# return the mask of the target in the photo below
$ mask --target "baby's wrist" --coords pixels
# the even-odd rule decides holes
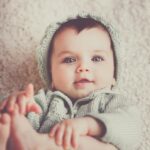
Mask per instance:
[[[88,126],[88,135],[95,136],[100,136],[100,137],[104,136],[104,135],[106,132],[106,128],[104,124],[99,120],[96,119],[96,118],[89,116],[87,116],[86,119]]]

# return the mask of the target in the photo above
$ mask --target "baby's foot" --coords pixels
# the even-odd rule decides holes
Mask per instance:
[[[17,108],[16,111],[12,114],[11,121],[11,137],[12,141],[11,142],[13,149],[18,150],[52,150],[62,150],[62,148],[57,146],[55,143],[54,139],[50,139],[48,135],[49,134],[40,134],[38,133],[34,130],[29,122],[26,117],[18,113],[18,112]]]
[[[12,148],[13,146],[13,149],[22,150],[32,150],[37,149],[34,147],[36,142],[36,137],[38,133],[36,133],[30,124],[26,117],[20,114],[19,115],[18,108],[16,108],[14,112],[11,115],[11,137],[10,144]]]
[[[8,114],[4,113],[5,114],[0,114],[0,149],[2,150],[6,150],[7,146],[8,136],[9,138],[10,126],[10,116]]]

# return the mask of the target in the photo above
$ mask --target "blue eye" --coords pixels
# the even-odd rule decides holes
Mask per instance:
[[[92,59],[93,62],[99,62],[104,61],[104,58],[101,56],[94,56]]]
[[[67,57],[63,59],[63,63],[72,63],[76,61],[76,58],[72,57]]]

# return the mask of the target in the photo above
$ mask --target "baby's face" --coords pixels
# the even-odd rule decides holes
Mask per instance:
[[[112,53],[110,38],[106,32],[100,28],[97,27],[83,30],[78,34],[75,29],[71,28],[66,29],[59,33],[56,37],[54,41],[54,45],[51,62],[51,66],[52,84],[55,90],[61,91],[67,95],[74,100],[85,97],[93,91],[99,89],[111,87],[111,86],[114,81],[114,72],[113,51]]]

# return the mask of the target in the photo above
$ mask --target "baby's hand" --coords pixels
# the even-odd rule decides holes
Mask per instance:
[[[15,104],[17,104],[19,108],[19,112],[24,115],[28,113],[29,112],[34,111],[32,112],[40,113],[41,111],[41,109],[38,104],[37,105],[33,98],[34,94],[34,91],[33,86],[34,85],[30,84],[24,89],[26,90],[16,92],[10,95],[7,99],[3,100],[2,104],[0,106],[0,112],[2,112],[4,110],[10,113],[14,111],[15,107]]]
[[[50,132],[50,137],[54,137],[57,145],[61,145],[66,149],[70,148],[71,146],[76,149],[78,146],[79,136],[83,135],[87,135],[88,133],[88,122],[89,124],[87,117],[83,117],[85,118],[77,118],[65,120],[60,123],[56,124],[52,129]]]

